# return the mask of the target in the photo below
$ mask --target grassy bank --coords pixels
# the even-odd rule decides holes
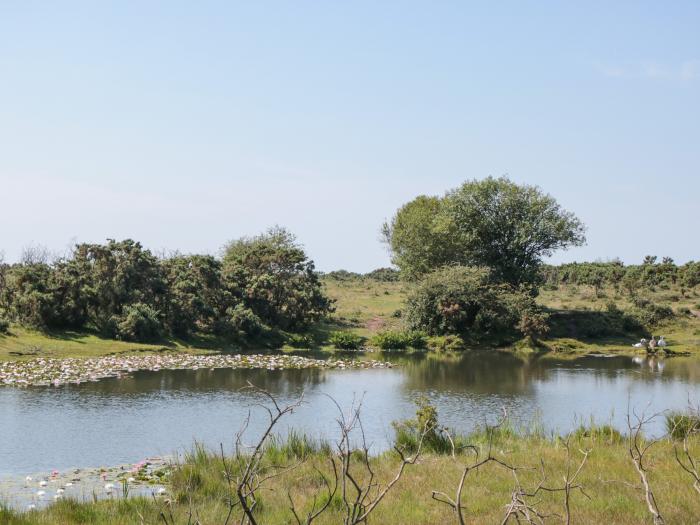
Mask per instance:
[[[334,350],[328,342],[328,335],[334,331],[346,331],[368,339],[379,332],[402,329],[401,311],[410,285],[398,282],[384,282],[366,278],[344,280],[324,279],[324,288],[329,297],[335,300],[335,311],[328,320],[317,324],[308,334],[296,338],[288,334],[280,334],[273,339],[250,342],[245,344],[211,336],[200,336],[187,341],[172,339],[153,344],[133,343],[104,339],[93,333],[77,332],[43,333],[12,325],[9,335],[0,335],[0,360],[25,359],[35,357],[91,357],[127,353],[159,353],[165,351],[199,353],[254,350],[265,348],[281,348],[288,352],[310,351],[326,353]],[[609,305],[614,304],[622,311],[632,309],[633,305],[629,297],[611,288],[594,290],[591,286],[569,286],[541,290],[538,302],[549,310],[553,326],[551,331],[536,350],[548,350],[558,354],[577,354],[591,352],[606,352],[629,353],[636,351],[630,345],[649,333],[664,335],[672,350],[679,352],[700,352],[700,297],[696,291],[683,293],[675,289],[647,291],[646,295],[653,304],[671,307],[675,316],[645,331],[606,329],[610,319]],[[513,347],[530,351],[531,347],[522,341]],[[503,346],[496,340],[485,343],[494,346]]]
[[[564,473],[576,471],[583,458],[581,451],[589,451],[588,458],[575,481],[585,492],[575,489],[570,493],[572,523],[601,523],[634,524],[651,522],[638,474],[630,458],[627,440],[603,433],[594,438],[581,436],[571,439],[569,454],[562,440],[538,436],[519,436],[503,433],[494,440],[492,450],[494,457],[518,468],[517,475],[493,462],[468,474],[461,497],[467,523],[500,523],[518,483],[527,494],[540,484],[552,488],[562,486]],[[200,450],[175,469],[167,498],[117,500],[84,503],[61,501],[44,510],[25,513],[0,511],[0,522],[13,525],[188,523],[189,515],[203,524],[223,524],[229,509],[226,502],[231,493],[223,473],[221,457]],[[454,459],[448,455],[424,454],[416,464],[407,466],[402,477],[371,514],[369,522],[387,524],[414,524],[457,523],[453,510],[430,497],[435,490],[454,497],[464,465],[476,462],[475,454],[466,451]],[[279,465],[292,468],[264,482],[255,514],[259,523],[294,523],[290,507],[290,496],[299,511],[308,512],[316,501],[317,507],[329,498],[320,474],[332,478],[327,448],[315,446],[298,446],[303,440],[292,447],[271,447],[263,461],[266,469]],[[675,442],[664,440],[650,448],[647,459],[648,479],[666,523],[696,523],[700,512],[700,501],[691,477],[679,467],[674,455]],[[536,497],[524,498],[543,515],[565,515],[564,494],[560,491],[540,491]],[[377,481],[382,488],[394,477],[400,465],[400,459],[395,452],[370,459]],[[324,524],[342,523],[345,507],[340,493],[336,492],[327,511],[313,523]],[[468,441],[478,447],[481,459],[485,457],[488,445],[484,435],[471,437]],[[360,484],[367,481],[367,473],[355,455],[352,461]],[[695,440],[690,443],[690,451],[696,458],[700,453],[700,443]],[[234,513],[237,523],[240,515],[237,509]]]

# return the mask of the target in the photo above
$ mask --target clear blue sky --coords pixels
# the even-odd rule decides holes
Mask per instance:
[[[700,2],[420,2],[265,2],[35,2],[19,0],[0,2],[0,247],[11,262],[32,242],[62,251],[70,242],[132,237],[150,248],[215,253],[226,240],[282,224],[294,231],[322,270],[344,268],[362,272],[388,263],[388,254],[378,240],[380,225],[398,206],[419,194],[440,194],[467,179],[506,174],[514,180],[539,185],[588,224],[588,246],[556,255],[555,261],[619,258],[635,263],[648,253],[673,256],[679,262],[700,258]]]

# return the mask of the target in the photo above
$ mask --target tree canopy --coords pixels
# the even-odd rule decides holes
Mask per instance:
[[[574,214],[563,209],[554,198],[534,186],[516,184],[505,177],[495,178],[490,177],[482,180],[472,180],[449,192],[442,198],[420,196],[399,209],[393,218],[383,226],[384,237],[392,252],[392,260],[407,278],[414,279],[442,266],[455,264],[490,268],[493,280],[517,285],[535,281],[542,259],[557,250],[585,243],[584,226]]]

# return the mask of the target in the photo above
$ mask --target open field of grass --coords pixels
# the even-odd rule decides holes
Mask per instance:
[[[571,523],[600,524],[635,524],[652,522],[644,497],[638,473],[630,459],[626,440],[582,437],[572,439],[569,456],[561,440],[541,437],[505,435],[494,442],[493,456],[518,468],[517,475],[493,462],[467,475],[462,497],[466,523],[501,523],[518,482],[525,492],[533,491],[540,483],[547,487],[560,487],[568,467],[574,472],[583,459],[582,450],[591,451],[575,483],[586,491],[571,490]],[[201,524],[223,524],[228,511],[226,501],[230,494],[219,456],[198,451],[175,469],[168,498],[115,500],[84,503],[61,501],[45,510],[20,513],[0,510],[0,522],[10,525],[65,525],[83,523],[99,524],[188,523],[189,514]],[[455,457],[430,454],[422,456],[416,464],[407,466],[404,475],[370,516],[369,523],[394,524],[457,524],[453,510],[431,498],[432,491],[442,491],[454,498],[463,466],[476,461],[473,452]],[[291,496],[297,509],[306,512],[310,510],[316,497],[317,503],[328,499],[319,472],[332,475],[327,452],[317,450],[304,457],[287,448],[276,448],[264,460],[267,465],[297,466],[265,482],[261,490],[256,515],[259,523],[273,524],[294,523],[289,501]],[[650,449],[647,463],[649,482],[666,523],[683,524],[697,523],[700,512],[700,499],[690,476],[679,467],[674,455],[674,442],[663,440]],[[536,497],[526,498],[541,514],[565,516],[564,493],[541,491]],[[387,453],[370,461],[382,487],[396,474],[400,462],[396,453]],[[329,509],[314,522],[320,524],[342,524],[344,505],[339,492],[332,499]],[[483,458],[488,445],[484,437],[470,441],[479,447]],[[700,452],[700,443],[692,441],[689,449],[696,458]],[[357,461],[354,465],[360,481],[367,478]],[[560,523],[560,518],[552,517],[545,522]]]
[[[334,330],[348,331],[366,338],[382,331],[402,328],[401,309],[404,303],[409,285],[401,282],[383,282],[370,279],[340,280],[324,279],[325,292],[335,301],[336,310],[329,320],[320,323],[310,331],[308,343],[303,346],[265,341],[245,346],[212,336],[199,336],[189,341],[169,340],[154,344],[132,343],[101,338],[97,334],[72,332],[46,333],[13,326],[9,335],[0,335],[0,361],[38,357],[94,357],[120,353],[178,351],[188,352],[235,351],[280,347],[286,351],[311,351],[326,353],[333,350],[327,342],[328,334]],[[582,323],[594,324],[601,322],[610,302],[624,310],[632,307],[629,297],[612,289],[595,290],[585,286],[562,286],[555,290],[542,289],[538,301],[561,320],[558,327],[544,340],[542,350],[547,348],[560,354],[601,351],[606,352],[632,352],[631,344],[639,340],[639,334],[626,333],[601,336],[587,336],[585,330],[580,329]],[[656,304],[670,306],[676,314],[674,318],[653,329],[655,335],[664,335],[672,350],[680,352],[700,352],[700,296],[697,291],[692,291],[683,296],[678,290],[647,291],[646,296]]]

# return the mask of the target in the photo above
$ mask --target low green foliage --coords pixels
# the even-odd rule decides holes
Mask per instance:
[[[129,341],[140,341],[144,342],[155,341],[161,338],[163,334],[162,325],[157,311],[149,305],[141,303],[125,306],[122,314],[113,318],[111,328],[113,337],[120,340]]]
[[[459,335],[446,335],[444,336],[432,336],[427,339],[427,346],[431,351],[440,352],[452,352],[461,351],[466,348],[464,340]]]
[[[417,330],[405,330],[401,331],[395,330],[391,330],[378,333],[371,338],[371,345],[384,350],[400,350],[409,348],[420,349],[425,348],[427,336],[424,332]]]
[[[313,337],[308,334],[302,334],[292,333],[287,335],[286,341],[291,347],[295,348],[304,349],[308,349],[313,347],[315,343]]]
[[[361,348],[365,338],[350,332],[338,331],[334,331],[329,335],[328,342],[336,348],[344,350],[357,350]]]
[[[695,413],[671,412],[665,416],[665,422],[667,433],[674,439],[682,440],[686,438],[692,434],[696,434],[700,433],[700,415]]]
[[[579,426],[570,436],[575,439],[580,440],[587,439],[585,440],[600,441],[610,444],[615,444],[623,442],[624,436],[619,431],[610,425],[599,425],[592,423],[587,426],[583,425]]]
[[[3,317],[0,317],[0,333],[5,334],[9,332],[9,330],[10,324],[8,320]]]
[[[436,407],[432,405],[427,397],[422,395],[415,402],[417,407],[416,418],[392,423],[395,431],[395,446],[413,455],[420,445],[423,450],[439,454],[449,454],[452,450],[452,442],[445,428],[441,427],[438,420],[438,412]]]

